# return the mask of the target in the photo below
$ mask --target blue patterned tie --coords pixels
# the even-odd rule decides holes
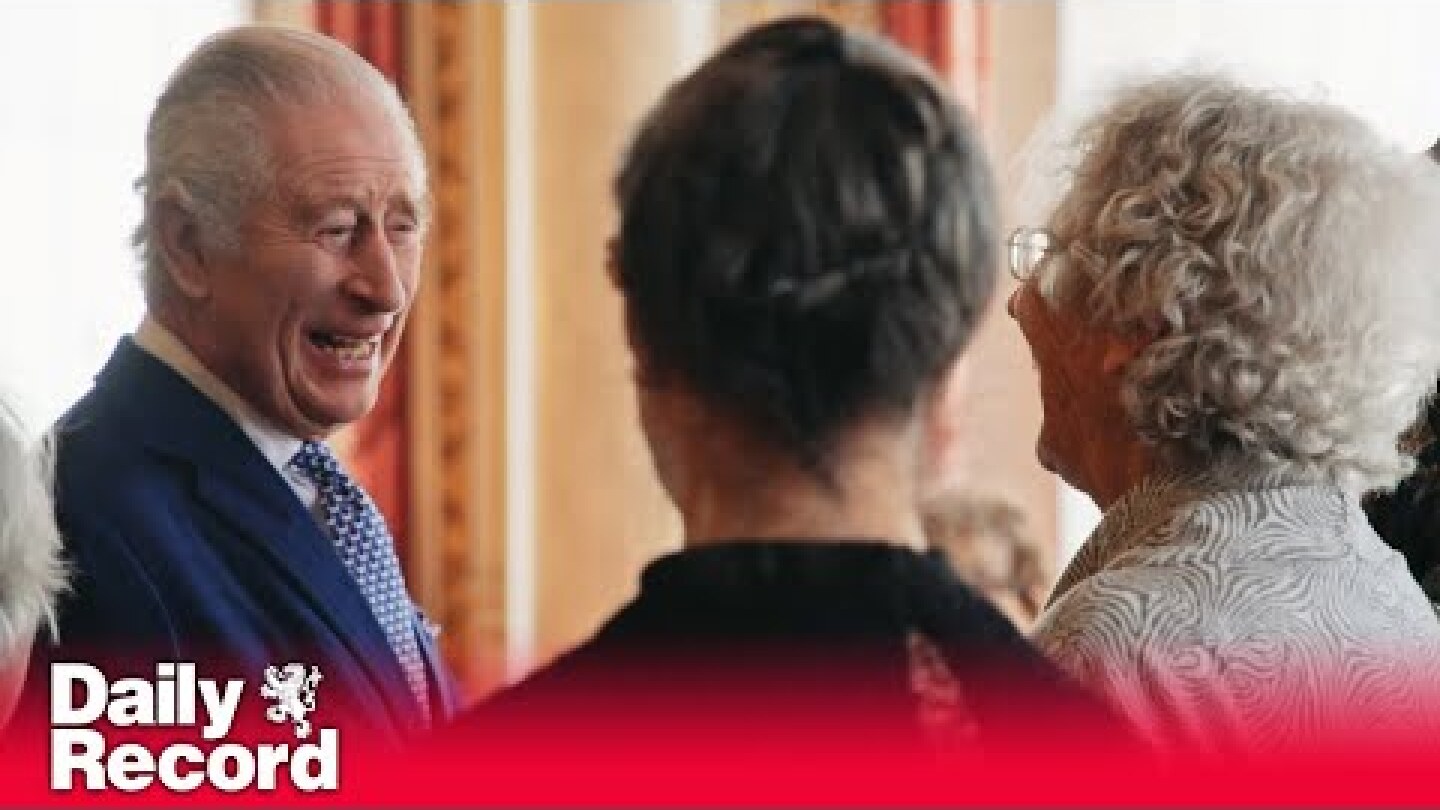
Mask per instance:
[[[307,440],[289,463],[315,482],[340,559],[360,589],[399,660],[410,688],[421,708],[422,725],[430,717],[426,671],[416,634],[415,620],[416,610],[408,595],[391,537],[382,516],[368,495],[342,470],[338,461],[325,444]]]

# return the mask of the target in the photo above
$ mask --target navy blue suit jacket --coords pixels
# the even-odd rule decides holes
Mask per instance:
[[[58,660],[107,660],[126,668],[152,672],[156,660],[196,660],[232,669],[253,685],[262,682],[264,666],[297,661],[319,665],[324,676],[317,694],[317,719],[359,728],[383,742],[403,742],[417,726],[419,708],[378,622],[336,553],[332,541],[288,485],[232,419],[175,372],[126,337],[98,376],[94,388],[57,425],[56,495],[59,520],[75,572],[72,595],[60,605],[58,645],[40,654]],[[417,631],[431,676],[432,725],[437,725],[457,710],[457,693],[431,638],[417,617]]]

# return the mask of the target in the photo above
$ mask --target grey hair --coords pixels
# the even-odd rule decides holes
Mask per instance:
[[[33,443],[26,438],[19,419],[9,406],[0,401],[0,655],[13,654],[21,644],[28,646],[35,631],[43,620],[54,631],[54,599],[65,588],[65,566],[60,562],[61,536],[56,524],[51,486],[53,454],[49,440]]]
[[[248,207],[272,191],[276,179],[267,136],[267,116],[280,107],[333,103],[367,95],[378,102],[407,140],[411,172],[423,190],[426,176],[424,156],[413,120],[396,89],[379,71],[340,42],[320,34],[282,26],[257,24],[232,28],[207,38],[171,75],[151,114],[146,136],[146,169],[135,185],[143,198],[144,214],[132,240],[140,255],[146,299],[153,304],[168,278],[156,243],[155,214],[161,202],[178,203],[196,217],[202,243],[221,250],[238,248],[238,225]]]
[[[1049,301],[1112,333],[1153,337],[1127,368],[1120,396],[1135,430],[1158,449],[1161,462],[1183,467],[1233,460],[1327,478],[1353,490],[1390,486],[1413,466],[1396,439],[1416,419],[1440,371],[1440,341],[1434,318],[1440,307],[1440,173],[1430,160],[1386,143],[1358,118],[1338,107],[1247,87],[1220,75],[1180,73],[1130,85],[1077,132],[1069,187],[1049,219],[1058,249],[1040,268],[1040,287]]]

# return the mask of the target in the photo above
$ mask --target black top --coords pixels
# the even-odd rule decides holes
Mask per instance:
[[[1417,468],[1392,490],[1371,493],[1363,503],[1374,529],[1386,542],[1404,555],[1412,574],[1433,602],[1440,603],[1440,441],[1432,438],[1417,456]]]
[[[1105,733],[1124,735],[1114,715],[1042,657],[999,612],[959,581],[938,553],[922,554],[880,542],[735,542],[683,551],[660,558],[643,570],[639,594],[606,623],[593,638],[517,686],[499,694],[461,721],[467,729],[563,726],[567,733],[597,732],[608,743],[617,724],[651,739],[697,733],[712,741],[729,730],[753,740],[758,728],[769,741],[789,731],[806,738],[862,735],[871,744],[932,747],[958,742],[988,750],[1017,744],[1029,748],[1039,730],[1046,743],[1069,746]]]

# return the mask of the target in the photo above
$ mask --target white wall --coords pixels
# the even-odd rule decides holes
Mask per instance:
[[[0,235],[4,235],[0,263],[5,293],[0,302],[0,386],[33,433],[43,429],[85,390],[120,336],[134,329],[142,311],[137,264],[127,242],[139,215],[138,197],[131,188],[143,165],[143,135],[148,114],[166,76],[204,35],[249,17],[249,4],[243,0],[102,3],[49,0],[44,3],[0,3]]]
[[[1440,3],[1394,0],[1061,0],[1058,11],[1057,110],[1065,120],[1093,108],[1116,79],[1140,70],[1199,65],[1228,69],[1241,79],[1292,88],[1308,97],[1318,97],[1347,106],[1401,145],[1418,152],[1440,137],[1440,48],[1435,37],[1440,28]],[[1086,497],[1062,487],[1059,512],[1062,555],[1078,547],[1098,516]]]
[[[1435,36],[1440,27],[1440,3],[1397,0],[1070,0],[1060,3],[1058,99],[1063,108],[1086,107],[1115,75],[1138,69],[1174,67],[1195,63],[1231,68],[1243,79],[1287,86],[1347,106],[1399,142],[1418,151],[1434,142],[1440,131],[1440,49]]]

